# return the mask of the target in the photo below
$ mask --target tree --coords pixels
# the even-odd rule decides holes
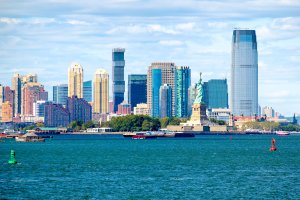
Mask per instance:
[[[146,120],[144,120],[142,124],[142,129],[143,131],[147,131],[150,130],[150,129],[152,125],[150,121]]]
[[[44,123],[40,122],[39,122],[35,124],[37,125],[35,126],[40,127],[44,127]]]
[[[169,118],[167,117],[163,118],[160,119],[161,128],[166,128],[168,126],[169,122]]]
[[[172,117],[169,122],[169,125],[180,125],[181,121],[179,118]]]
[[[86,129],[85,130],[88,128],[94,128],[95,126],[94,122],[93,121],[90,121],[86,122],[86,123],[82,125],[82,129]]]

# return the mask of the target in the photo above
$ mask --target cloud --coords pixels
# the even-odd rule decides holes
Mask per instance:
[[[160,46],[161,45],[168,46],[180,46],[184,44],[184,43],[178,40],[163,40],[159,41]]]
[[[16,24],[20,22],[16,19],[14,18],[10,18],[2,17],[0,19],[0,23],[12,24]]]
[[[89,25],[91,24],[85,21],[77,20],[67,20],[66,22],[67,24],[76,25]]]

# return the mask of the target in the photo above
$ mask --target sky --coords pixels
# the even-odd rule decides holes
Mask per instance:
[[[173,62],[178,66],[189,66],[192,71],[192,83],[197,82],[202,71],[204,81],[227,78],[230,93],[231,45],[232,33],[235,28],[246,28],[256,30],[258,49],[259,87],[259,103],[261,107],[270,106],[285,116],[292,116],[294,112],[300,114],[300,0],[259,0],[249,1],[231,0],[213,0],[209,1],[193,0],[94,0],[87,1],[61,0],[27,0],[22,1],[0,0],[0,84],[11,86],[11,78],[14,73],[26,74],[31,73],[37,73],[39,80],[49,92],[49,99],[52,99],[52,86],[61,83],[67,83],[67,70],[72,62],[78,62],[84,67],[84,80],[91,80],[96,69],[101,68],[105,69],[111,74],[112,69],[111,54],[112,48],[121,47],[126,48],[125,57],[126,62],[125,71],[126,85],[128,74],[146,74],[148,66],[153,62]]]

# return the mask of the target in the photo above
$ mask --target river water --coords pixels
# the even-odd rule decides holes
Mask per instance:
[[[291,135],[284,137],[264,135],[208,136],[197,136],[193,138],[164,138],[144,140],[135,140],[124,138],[118,135],[58,135],[51,139],[47,139],[45,143],[18,143],[11,139],[7,139],[0,144],[0,199],[161,199],[300,199],[300,136]],[[14,165],[7,164],[11,148],[15,151],[18,164]],[[274,152],[269,151],[272,137],[276,138],[278,151]]]

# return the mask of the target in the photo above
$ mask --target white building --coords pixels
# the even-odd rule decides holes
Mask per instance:
[[[218,108],[216,109],[207,109],[207,114],[208,118],[212,118],[217,120],[221,120],[226,122],[228,124],[230,119],[231,111],[230,109]]]
[[[134,115],[149,115],[149,112],[148,105],[144,103],[140,103],[139,105],[138,103],[136,107],[134,107]]]

